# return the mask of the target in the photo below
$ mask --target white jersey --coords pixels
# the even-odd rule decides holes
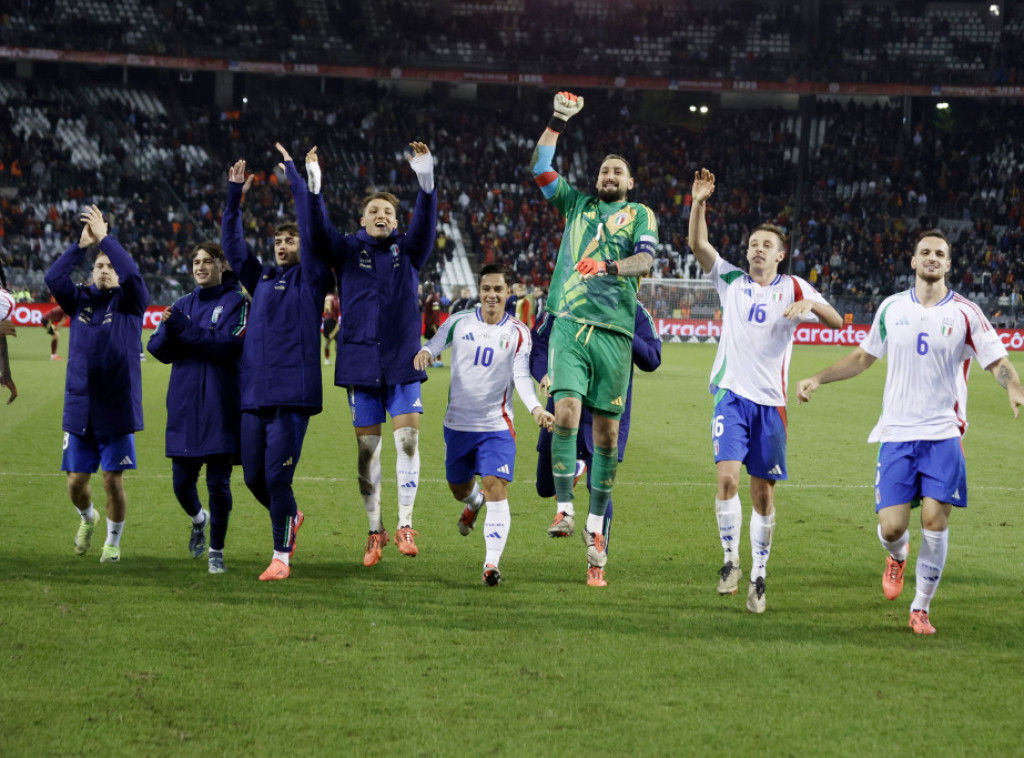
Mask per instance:
[[[788,375],[795,329],[800,322],[790,320],[783,315],[787,307],[797,301],[805,299],[826,303],[824,299],[810,284],[800,277],[778,274],[768,286],[761,286],[740,269],[718,256],[710,271],[703,276],[711,279],[718,293],[723,311],[722,332],[711,374],[710,391],[714,394],[723,388],[756,403],[768,406],[786,406]],[[816,315],[808,314],[803,321],[818,321]]]
[[[5,320],[10,318],[15,306],[15,301],[12,295],[6,290],[0,288],[0,321]]]
[[[876,358],[886,356],[888,365],[880,419],[868,438],[869,442],[937,440],[959,437],[966,428],[966,381],[970,359],[975,358],[985,368],[1008,354],[998,334],[977,305],[950,290],[937,305],[927,308],[918,301],[914,288],[885,298],[877,311],[870,331],[859,347]]]
[[[540,405],[529,370],[531,339],[529,329],[520,321],[506,314],[499,323],[492,325],[485,322],[478,308],[457,313],[449,317],[424,347],[436,358],[447,347],[451,348],[451,379],[444,426],[457,431],[511,431],[514,437],[512,398],[513,386],[518,392],[521,399],[530,411]]]

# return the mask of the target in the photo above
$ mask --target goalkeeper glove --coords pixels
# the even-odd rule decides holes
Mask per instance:
[[[583,282],[594,276],[617,275],[618,271],[618,267],[616,261],[599,261],[592,258],[584,258],[577,263],[575,268],[580,274]]]
[[[565,91],[556,93],[554,97],[553,109],[554,111],[553,116],[561,119],[567,121],[582,110],[584,103],[584,97]]]

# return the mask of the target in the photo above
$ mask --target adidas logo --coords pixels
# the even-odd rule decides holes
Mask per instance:
[[[895,322],[895,326],[909,326],[909,321],[905,315]]]
[[[959,490],[957,488],[953,494],[952,496],[951,496],[953,500],[959,500],[960,498]]]
[[[507,464],[500,466],[497,470],[498,474],[499,473],[509,474],[509,468]]]
[[[134,465],[131,457],[126,455],[127,456],[123,457],[119,463],[119,465],[126,466]]]
[[[499,531],[495,531],[485,535],[486,538],[499,539],[503,536],[502,535]]]
[[[462,337],[462,340],[472,341],[476,341],[472,333],[468,333]]]
[[[288,466],[292,466],[293,464],[293,457],[289,456],[289,458],[285,460],[283,464],[282,465],[283,467]]]
[[[422,404],[420,399],[416,399],[412,406],[415,408],[422,408]]]
[[[770,475],[776,475],[781,476],[783,472],[782,471],[780,465],[777,464],[771,468],[767,473]]]
[[[401,485],[401,488],[415,488],[417,487],[417,483],[412,481],[410,481]]]
[[[565,465],[559,462],[555,463],[554,463],[552,467],[554,471],[565,471],[567,470]]]
[[[621,396],[618,397],[611,401],[611,404],[617,406],[623,406],[623,401]]]

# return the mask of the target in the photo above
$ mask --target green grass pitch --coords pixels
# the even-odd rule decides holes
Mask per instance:
[[[1024,419],[1013,421],[1003,390],[981,369],[972,371],[967,450],[971,508],[952,517],[949,560],[931,614],[939,634],[921,639],[906,628],[914,567],[902,598],[886,602],[879,586],[885,556],[876,539],[872,491],[875,448],[864,441],[880,410],[884,364],[849,382],[822,387],[810,406],[789,405],[789,481],[777,487],[778,525],[768,572],[768,611],[761,617],[744,612],[745,594],[722,598],[715,591],[721,556],[713,514],[714,468],[708,439],[711,403],[706,387],[714,346],[666,344],[662,369],[636,379],[632,436],[614,493],[616,516],[605,590],[586,587],[584,544],[545,537],[554,507],[533,492],[536,430],[517,399],[519,466],[510,493],[513,520],[499,587],[481,586],[482,529],[463,539],[455,527],[460,510],[444,484],[441,424],[449,369],[432,369],[424,390],[421,484],[415,514],[421,556],[407,559],[389,544],[378,567],[360,565],[367,527],[355,476],[355,447],[343,391],[332,386],[333,367],[324,368],[326,411],[311,422],[294,489],[306,517],[289,582],[265,584],[255,580],[270,559],[269,517],[245,489],[239,468],[233,478],[235,504],[226,550],[227,575],[213,576],[187,553],[189,522],[172,496],[169,461],[163,456],[164,395],[169,369],[150,358],[143,366],[147,430],[137,436],[140,467],[125,477],[129,501],[121,564],[98,563],[101,529],[84,559],[71,550],[77,520],[59,471],[64,363],[50,362],[43,330],[24,328],[10,344],[19,400],[0,410],[0,509],[6,530],[0,584],[0,756],[387,756],[1020,755],[1024,706],[1024,588],[1021,523]],[[845,348],[795,348],[791,384],[843,355]],[[389,530],[395,522],[394,447],[385,435],[383,512]],[[744,479],[743,557],[748,557],[749,498]],[[917,556],[919,524],[912,524],[912,556]]]

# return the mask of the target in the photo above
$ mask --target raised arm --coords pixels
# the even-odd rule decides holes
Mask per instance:
[[[128,312],[138,315],[143,315],[149,302],[149,294],[140,271],[128,252],[121,246],[119,242],[108,234],[108,227],[99,208],[94,205],[85,207],[81,217],[86,226],[90,238],[98,241],[99,250],[108,256],[111,264],[118,276],[122,297],[122,302]]]
[[[798,397],[799,403],[810,402],[811,397],[820,385],[843,380],[857,376],[868,368],[875,362],[876,358],[868,353],[862,347],[857,347],[850,353],[822,371],[810,378],[801,380],[798,385]]]
[[[708,170],[703,168],[695,174],[691,195],[692,201],[689,225],[688,243],[704,273],[709,273],[719,255],[709,241],[706,217],[706,203],[715,190],[715,176]]]
[[[421,269],[433,251],[436,237],[437,196],[433,171],[433,158],[426,144],[414,141],[409,145],[413,152],[409,160],[410,165],[416,174],[420,188],[417,194],[414,211],[405,240],[405,248],[415,269]]]
[[[1015,418],[1019,418],[1019,409],[1024,403],[1024,393],[1017,370],[1005,356],[985,367],[985,370],[991,372],[1000,386],[1007,390],[1011,409]]]
[[[564,90],[555,94],[553,105],[553,113],[546,128],[538,140],[537,145],[531,160],[531,172],[546,198],[551,199],[557,188],[559,176],[553,167],[554,150],[560,133],[564,130],[569,119],[581,111],[584,104],[584,99]]]
[[[45,282],[59,305],[73,319],[77,312],[77,304],[80,292],[79,288],[72,279],[72,274],[84,256],[86,246],[78,243],[73,243],[54,262],[47,271],[45,275]]]
[[[302,207],[296,209],[299,211],[298,223],[301,235],[308,236],[313,255],[322,260],[340,274],[343,263],[344,239],[331,222],[327,214],[322,189],[323,183],[322,170],[319,162],[316,145],[307,154],[305,160],[308,182],[307,200]],[[286,157],[287,153],[278,143],[278,148]]]
[[[246,164],[245,160],[239,160],[230,168],[226,204],[222,217],[222,247],[229,263],[243,285],[249,292],[253,293],[262,275],[262,267],[258,259],[245,242],[241,213],[241,201],[252,182],[252,176],[245,177]]]

